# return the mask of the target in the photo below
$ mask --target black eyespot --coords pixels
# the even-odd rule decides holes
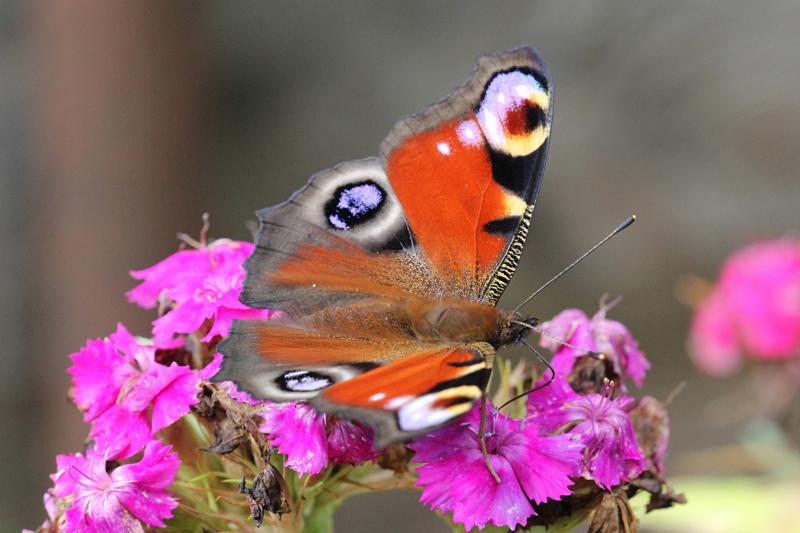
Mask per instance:
[[[323,389],[333,384],[333,380],[329,377],[323,374],[306,370],[291,370],[275,378],[275,382],[278,387],[285,391],[292,392],[312,392]]]
[[[362,223],[376,215],[386,200],[386,191],[371,179],[359,182],[348,184],[338,188],[334,193],[332,198],[327,202],[324,208],[327,221],[332,228],[340,230],[350,230],[354,226]]]

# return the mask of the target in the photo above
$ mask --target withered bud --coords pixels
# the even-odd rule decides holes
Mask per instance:
[[[619,382],[619,376],[615,371],[613,362],[609,357],[602,353],[591,353],[578,358],[568,379],[570,384],[575,391],[581,394],[601,393],[604,389],[606,381]]]
[[[287,497],[288,493],[288,488],[284,479],[273,465],[269,464],[254,478],[252,488],[247,487],[246,478],[243,478],[239,486],[239,491],[246,495],[252,518],[259,528],[262,524],[266,512],[279,515],[290,512],[290,508]]]
[[[222,454],[233,452],[239,445],[248,441],[249,437],[253,438],[259,449],[261,457],[268,461],[270,453],[270,446],[265,436],[258,430],[262,421],[257,408],[237,401],[229,396],[227,392],[216,385],[204,382],[199,397],[199,402],[193,407],[193,411],[205,419],[210,424],[215,437],[215,443],[204,451]]]
[[[669,417],[665,406],[658,400],[651,396],[643,396],[630,412],[637,440],[645,456],[651,463],[658,474],[663,474],[663,462],[667,453],[669,437]]]
[[[650,499],[646,507],[646,512],[650,512],[654,510],[671,507],[676,504],[687,504],[687,497],[682,493],[676,493],[668,482],[664,480],[656,473],[649,471],[644,473],[630,483],[630,489],[631,493],[638,489],[646,491],[650,494]]]
[[[588,528],[587,533],[637,533],[639,529],[638,521],[630,505],[628,498],[622,490],[619,488],[609,493],[605,493],[601,501],[594,511]]]

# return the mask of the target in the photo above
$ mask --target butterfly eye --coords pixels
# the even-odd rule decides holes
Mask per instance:
[[[325,204],[325,215],[330,226],[335,229],[342,230],[349,230],[354,226],[362,223],[376,215],[383,205],[386,199],[386,191],[373,181],[367,180],[357,183],[349,184],[336,188],[332,198]]]
[[[545,85],[531,73],[516,70],[496,75],[487,86],[477,112],[478,121],[486,139],[494,150],[516,157],[528,155],[540,147],[548,137],[550,128],[549,119],[550,98]]]

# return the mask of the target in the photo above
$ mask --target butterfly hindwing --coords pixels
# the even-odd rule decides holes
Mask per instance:
[[[381,448],[391,443],[429,432],[444,425],[467,412],[481,395],[489,376],[488,362],[494,357],[494,349],[487,342],[415,353],[327,388],[311,400],[312,404],[322,411],[357,419],[376,428],[376,446]]]

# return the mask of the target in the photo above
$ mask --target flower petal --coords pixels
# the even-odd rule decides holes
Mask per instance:
[[[335,419],[329,424],[329,433],[327,437],[328,445],[328,452],[330,461],[336,464],[356,464],[375,459],[380,453],[373,448],[374,435],[372,430],[347,420]]]
[[[172,517],[172,510],[178,505],[177,500],[164,490],[174,482],[180,463],[177,454],[171,451],[171,445],[164,446],[158,441],[151,441],[145,448],[142,459],[137,463],[120,466],[111,473],[112,480],[123,488],[118,492],[120,501],[131,514],[146,524],[152,527],[165,527],[163,519]]]
[[[578,477],[585,445],[571,435],[540,436],[536,428],[528,424],[523,432],[516,433],[502,443],[502,453],[508,459],[528,498],[540,504],[550,499],[557,500],[571,493],[569,488],[573,483],[570,477]]]
[[[147,420],[146,413],[132,412],[120,405],[115,405],[95,420],[90,432],[90,436],[95,439],[96,450],[107,453],[109,459],[114,458],[125,459],[141,451],[152,438],[149,421]]]
[[[279,452],[287,456],[286,465],[301,474],[316,474],[326,467],[328,462],[328,453],[324,415],[318,413],[309,404],[267,404],[261,413],[264,422],[260,429],[269,436],[273,445],[277,447]]]
[[[74,364],[67,370],[72,376],[73,392],[72,396],[75,403],[84,413],[84,419],[89,422],[116,403],[120,388],[113,385],[113,378],[115,369],[126,362],[116,351],[111,341],[107,339],[88,340],[86,346],[76,353],[69,356]]]

